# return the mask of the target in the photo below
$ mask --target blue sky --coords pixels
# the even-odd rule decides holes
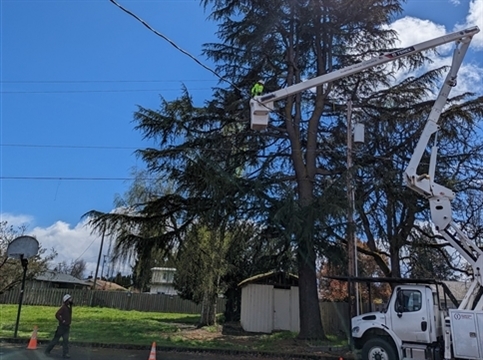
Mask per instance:
[[[132,152],[149,145],[133,127],[132,116],[138,105],[158,109],[160,95],[169,100],[179,96],[182,82],[187,86],[197,104],[201,105],[211,94],[211,87],[217,84],[215,76],[204,69],[107,0],[0,0],[1,25],[0,108],[0,218],[14,225],[25,223],[45,248],[55,247],[59,251],[58,261],[74,259],[81,256],[87,260],[91,270],[99,248],[98,237],[92,235],[80,217],[91,209],[112,211],[115,194],[123,194],[129,187],[132,169],[144,165]],[[201,56],[202,44],[216,41],[216,24],[212,22],[197,0],[119,0],[119,2],[208,66],[213,65]],[[457,26],[478,25],[483,29],[483,0],[408,0],[404,12],[392,25],[400,34],[404,46],[432,38],[454,30]],[[483,42],[481,33],[474,40],[463,71],[464,87],[482,92]],[[434,64],[447,62],[447,54],[442,54]]]

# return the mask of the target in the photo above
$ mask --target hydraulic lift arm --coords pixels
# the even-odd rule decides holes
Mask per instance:
[[[452,216],[451,203],[455,196],[454,191],[434,182],[438,147],[436,145],[432,147],[428,174],[417,175],[417,170],[432,135],[439,130],[438,122],[449,95],[451,88],[456,85],[456,77],[473,36],[479,32],[479,28],[477,26],[455,32],[399,50],[376,57],[324,75],[284,88],[268,94],[255,97],[250,100],[251,122],[251,128],[255,130],[263,130],[268,126],[269,113],[274,110],[274,102],[314,87],[322,85],[360,72],[373,67],[396,60],[402,57],[414,54],[451,42],[456,43],[450,70],[444,82],[427,120],[425,127],[405,172],[406,183],[408,187],[429,199],[432,220],[438,230],[442,235],[469,263],[473,267],[474,281],[458,309],[483,309],[483,296],[477,299],[478,293],[483,286],[483,252],[458,227],[453,220]]]
[[[381,55],[318,77],[287,87],[265,95],[258,96],[250,100],[251,122],[251,128],[257,130],[262,130],[266,128],[268,124],[269,112],[274,110],[274,102],[287,97],[301,92],[305,90],[331,82],[360,72],[373,67],[396,60],[402,57],[414,54],[448,43],[468,38],[479,32],[478,26],[452,33],[430,40],[399,50]]]
[[[406,183],[408,187],[422,195],[429,200],[431,212],[431,218],[437,229],[446,240],[459,252],[473,268],[474,281],[458,309],[483,309],[483,298],[476,299],[479,291],[483,285],[483,251],[462,232],[454,221],[452,215],[451,202],[456,195],[452,190],[434,182],[438,148],[435,134],[435,144],[432,146],[428,174],[419,175],[417,171],[424,153],[432,135],[436,133],[439,129],[438,121],[445,105],[452,87],[456,85],[457,74],[472,38],[480,29],[474,27],[474,32],[469,32],[464,36],[457,40],[450,69],[433,106],[422,133],[405,172]]]

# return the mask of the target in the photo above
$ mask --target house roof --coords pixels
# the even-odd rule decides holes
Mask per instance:
[[[242,281],[237,286],[244,286],[250,283],[264,284],[273,285],[289,285],[298,286],[298,276],[290,273],[279,271],[271,271],[266,273],[253,276]]]
[[[124,287],[113,282],[106,281],[98,279],[96,281],[96,285],[95,289],[97,290],[116,291],[128,291],[128,289]],[[87,282],[91,285],[93,284],[93,279],[91,278],[86,281]]]
[[[35,280],[49,282],[64,283],[74,284],[88,286],[90,285],[85,281],[79,279],[75,277],[68,274],[64,274],[49,270],[35,277]]]

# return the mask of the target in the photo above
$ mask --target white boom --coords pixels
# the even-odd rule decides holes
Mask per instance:
[[[434,182],[438,148],[436,144],[432,146],[428,174],[417,175],[417,170],[432,135],[439,130],[438,122],[451,90],[456,84],[457,74],[472,38],[480,29],[474,28],[467,35],[458,39],[453,55],[451,67],[433,106],[422,133],[405,172],[407,186],[425,197],[429,200],[431,212],[431,218],[437,229],[446,240],[459,252],[472,267],[474,278],[473,282],[465,297],[461,303],[459,309],[483,310],[483,296],[477,304],[473,303],[477,295],[478,290],[483,286],[483,251],[463,233],[453,221],[451,203],[455,196],[454,191]]]
[[[265,95],[258,96],[250,100],[251,122],[251,128],[255,130],[262,130],[266,128],[268,124],[269,112],[274,110],[274,102],[287,97],[301,92],[305,90],[331,82],[360,72],[373,67],[396,60],[397,59],[424,51],[447,43],[469,39],[475,34],[479,32],[479,27],[472,27],[467,29],[455,32],[430,40],[392,52],[383,54],[379,56],[344,68],[276,91]]]
[[[415,285],[399,286],[385,312],[358,316],[352,320],[352,335],[362,350],[362,359],[406,360],[411,359],[468,359],[483,360],[483,251],[460,230],[452,217],[451,202],[456,195],[453,191],[440,184],[434,183],[438,148],[436,144],[432,146],[428,174],[419,175],[417,171],[431,138],[439,129],[438,121],[450,94],[451,88],[455,86],[458,72],[473,36],[480,31],[478,27],[473,27],[379,56],[339,70],[250,100],[252,129],[261,130],[267,127],[270,111],[274,110],[274,102],[281,99],[391,61],[451,42],[456,44],[449,72],[434,103],[423,130],[405,172],[406,185],[429,200],[432,221],[439,232],[472,266],[474,279],[467,293],[457,310],[445,310],[440,307],[438,293],[423,285],[419,287]],[[396,305],[404,302],[404,298],[412,299],[412,307],[403,313]],[[417,300],[426,299],[418,305]]]
[[[453,221],[451,207],[451,201],[455,196],[454,192],[447,188],[434,182],[438,146],[432,146],[429,170],[429,174],[418,175],[417,170],[432,135],[439,130],[438,122],[449,95],[451,88],[455,86],[458,72],[473,36],[479,32],[479,28],[475,26],[430,40],[373,58],[327,74],[314,78],[262,96],[258,96],[250,100],[251,116],[251,128],[257,130],[265,129],[268,124],[269,112],[274,110],[274,102],[305,90],[331,82],[397,59],[414,54],[452,42],[456,44],[450,69],[431,111],[422,134],[405,172],[407,186],[427,198],[430,204],[432,221],[445,238],[472,266],[474,275],[474,281],[467,295],[459,308],[464,309],[470,307],[477,294],[478,289],[483,285],[483,251],[464,234]],[[483,309],[483,295],[478,304],[477,309]]]

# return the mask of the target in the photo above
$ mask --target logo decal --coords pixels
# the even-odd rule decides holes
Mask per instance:
[[[400,50],[387,54],[386,55],[387,57],[392,58],[398,57],[406,54],[411,52],[415,50],[414,46],[413,46]]]
[[[471,320],[473,319],[473,315],[471,314],[467,314],[455,313],[454,315],[454,319],[457,320]]]

